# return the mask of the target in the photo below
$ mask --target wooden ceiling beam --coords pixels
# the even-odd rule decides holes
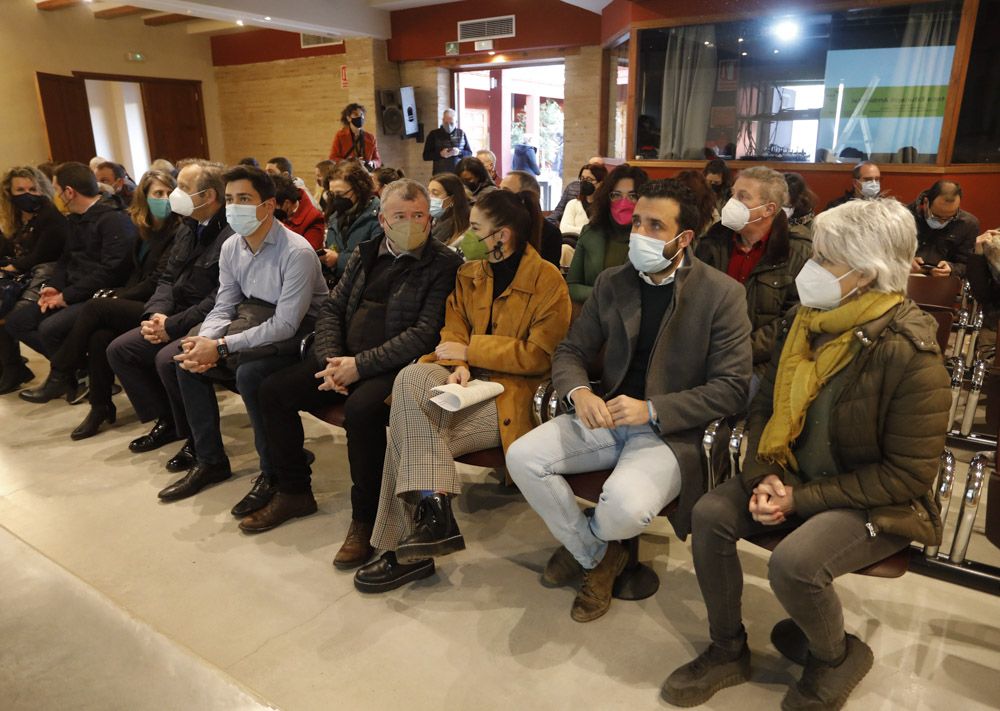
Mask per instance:
[[[196,19],[193,15],[172,13],[157,15],[144,18],[144,24],[151,26],[161,26],[190,21]]]
[[[147,11],[145,9],[130,5],[122,5],[114,7],[95,11],[93,16],[97,19],[104,19],[108,20],[142,13]]]
[[[41,0],[40,2],[36,2],[36,9],[43,11],[56,11],[83,4],[83,0]]]

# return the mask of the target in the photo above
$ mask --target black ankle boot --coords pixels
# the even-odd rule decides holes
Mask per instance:
[[[24,384],[35,378],[34,373],[22,362],[11,364],[5,364],[3,368],[3,373],[0,377],[0,395],[11,393],[18,389]]]
[[[69,401],[75,398],[78,384],[74,373],[52,369],[45,381],[40,387],[23,391],[19,395],[21,399],[34,403],[45,403],[53,399],[64,397]]]
[[[114,404],[96,405],[92,404],[89,413],[80,425],[71,432],[71,439],[75,441],[92,437],[99,433],[102,424],[106,421],[109,425],[113,425],[116,420],[116,409]]]
[[[416,524],[414,532],[402,540],[396,550],[396,558],[400,564],[409,564],[418,561],[459,551],[465,549],[464,538],[460,532],[451,510],[450,497],[446,494],[434,494],[421,500],[416,511]]]

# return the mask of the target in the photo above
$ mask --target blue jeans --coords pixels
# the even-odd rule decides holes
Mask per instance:
[[[564,414],[536,428],[515,442],[508,450],[506,460],[510,475],[534,510],[540,515],[552,533],[586,569],[594,569],[605,555],[608,541],[628,539],[640,534],[660,511],[680,494],[681,482],[679,465],[672,451],[650,425],[625,426],[614,429],[587,429],[575,415]],[[565,476],[611,468],[615,469],[604,485],[592,518],[588,518],[581,510]]]
[[[218,403],[213,385],[221,381],[216,377],[188,372],[175,365],[180,393],[192,436],[197,462],[206,465],[218,465],[228,461],[222,441]],[[247,362],[238,367],[235,374],[236,387],[244,402],[252,426],[261,468],[264,473],[273,473],[268,453],[258,399],[258,390],[265,379],[273,373],[296,363],[300,359],[295,354],[261,358]]]

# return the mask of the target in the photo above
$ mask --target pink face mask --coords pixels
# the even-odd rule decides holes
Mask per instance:
[[[611,214],[616,223],[623,226],[631,223],[635,207],[635,203],[624,197],[611,202]]]

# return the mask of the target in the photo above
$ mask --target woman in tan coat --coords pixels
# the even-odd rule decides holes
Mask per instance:
[[[770,586],[792,620],[781,623],[782,637],[805,636],[809,650],[802,678],[787,691],[782,710],[839,709],[873,664],[873,651],[855,635],[845,633],[843,611],[832,583],[835,578],[878,562],[916,541],[938,546],[942,524],[931,491],[944,444],[949,404],[949,381],[936,341],[936,322],[905,297],[909,268],[917,247],[916,224],[906,208],[894,200],[855,200],[821,214],[814,221],[813,256],[795,278],[801,305],[778,323],[776,351],[747,419],[749,442],[744,473],[701,497],[693,509],[693,559],[708,613],[711,646],[696,659],[672,672],[661,694],[669,702],[684,707],[705,703],[717,690],[749,680],[750,652],[741,615],[742,572],[736,550],[738,539],[773,531],[788,532],[774,550],[768,565]]]
[[[436,351],[400,372],[393,387],[390,431],[378,513],[371,545],[388,552],[356,573],[355,586],[363,592],[383,592],[434,574],[433,557],[463,549],[465,545],[451,510],[450,497],[461,492],[453,457],[502,445],[504,451],[531,428],[530,411],[534,390],[549,375],[552,354],[568,330],[571,312],[568,290],[558,269],[540,258],[538,251],[542,221],[535,195],[498,190],[483,196],[471,210],[471,229],[486,249],[487,258],[468,262],[458,271],[456,287],[447,304],[445,325]],[[429,401],[431,388],[449,383],[465,386],[474,379],[503,385],[500,395],[451,413]]]

